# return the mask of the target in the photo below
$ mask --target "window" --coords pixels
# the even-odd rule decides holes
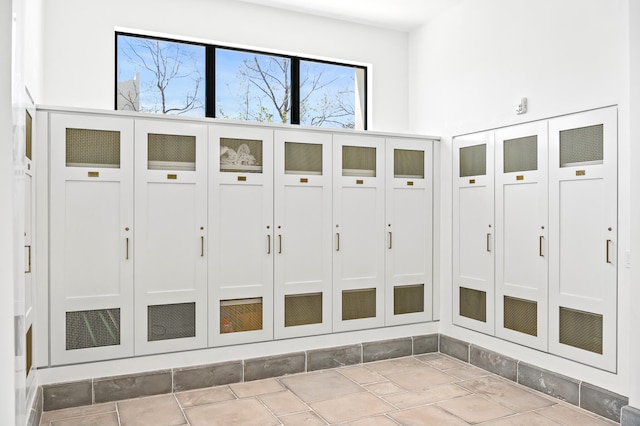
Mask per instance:
[[[116,33],[116,64],[115,109],[122,110],[222,118],[248,121],[282,123],[324,127],[366,129],[366,67],[334,63],[286,55],[277,55],[265,52],[242,50],[219,46],[140,36],[134,34]]]

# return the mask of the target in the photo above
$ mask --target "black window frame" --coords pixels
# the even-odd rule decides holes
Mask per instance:
[[[300,125],[300,62],[302,61],[347,67],[362,70],[364,74],[364,82],[363,129],[368,130],[368,68],[364,66],[299,56],[252,49],[190,41],[165,37],[116,31],[114,38],[115,47],[114,56],[114,110],[118,110],[118,36],[135,37],[154,40],[205,47],[205,118],[216,118],[216,95],[215,91],[216,67],[215,61],[216,55],[216,49],[232,50],[263,55],[270,55],[289,59],[290,63],[291,89],[291,125]]]

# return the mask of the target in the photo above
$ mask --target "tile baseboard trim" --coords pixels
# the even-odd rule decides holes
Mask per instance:
[[[585,382],[534,366],[475,345],[444,335],[435,333],[396,339],[365,342],[345,346],[325,348],[229,362],[163,370],[113,377],[100,377],[75,382],[50,384],[39,387],[28,426],[38,426],[42,412],[106,402],[230,384],[340,367],[427,353],[442,353],[530,388],[580,407],[595,414],[625,425],[637,424],[640,410],[628,405],[628,398]]]

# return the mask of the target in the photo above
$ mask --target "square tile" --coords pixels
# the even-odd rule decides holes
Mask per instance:
[[[104,404],[98,404],[58,410],[45,412],[42,413],[41,422],[47,424],[52,421],[66,419],[76,417],[81,417],[112,412],[116,412],[116,403],[106,403]]]
[[[297,426],[301,425],[310,426],[325,426],[327,423],[323,420],[316,414],[312,411],[307,411],[299,413],[283,416],[279,418],[283,425],[288,426]]]
[[[172,394],[166,395],[148,397],[117,402],[117,405],[121,423],[121,426],[144,426],[148,425],[161,426],[179,426],[185,424],[186,420],[184,417],[176,399]]]
[[[389,416],[398,422],[403,425],[436,425],[459,426],[468,426],[469,424],[462,420],[434,405],[427,406],[422,406],[389,414]]]
[[[75,417],[63,420],[56,420],[51,422],[51,426],[119,426],[118,414],[115,412],[108,412],[110,413],[95,414],[82,417]]]
[[[487,377],[460,382],[459,385],[470,391],[483,396],[490,400],[503,405],[516,412],[522,412],[529,411],[553,405],[555,402],[547,398],[538,395],[519,386],[493,376]]]
[[[379,396],[382,396],[401,392],[405,392],[405,390],[399,387],[393,383],[389,381],[377,383],[366,385],[365,387],[368,391],[373,393]]]
[[[554,420],[564,425],[593,426],[605,426],[614,424],[615,423],[605,420],[596,418],[595,416],[589,414],[582,410],[572,408],[562,404],[558,404],[538,410],[537,409],[536,413]]]
[[[359,392],[338,398],[316,402],[310,404],[311,408],[330,423],[336,423],[355,420],[384,413],[390,411],[394,411],[394,408],[379,398],[367,392]]]
[[[470,423],[479,423],[498,419],[515,413],[499,404],[478,396],[472,395],[464,397],[437,403],[439,407],[456,416]]]
[[[462,380],[465,380],[477,378],[489,376],[491,374],[485,370],[471,366],[466,367],[454,368],[446,370],[447,374],[452,375]]]
[[[418,360],[413,357],[407,357],[403,358],[400,358],[389,360],[367,363],[365,367],[378,373],[384,375],[387,373],[392,373],[402,371],[410,370],[417,367],[424,367],[424,363]]]
[[[404,409],[417,406],[430,404],[470,395],[470,392],[454,384],[448,384],[440,386],[434,387],[427,390],[405,392],[383,396],[384,399],[391,404],[400,409]]]
[[[408,370],[404,370],[396,373],[385,373],[384,375],[391,381],[407,390],[421,390],[444,384],[451,383],[459,381],[459,379],[448,374],[427,366],[422,366]]]
[[[277,416],[281,416],[293,413],[308,411],[309,407],[291,392],[289,391],[266,394],[258,397],[260,401],[269,408],[272,413]]]
[[[360,392],[364,392],[364,389],[352,381],[340,374],[334,371],[325,371],[285,377],[281,379],[282,383],[305,402],[317,401],[335,398],[339,396]]]
[[[345,376],[355,382],[359,384],[363,384],[374,383],[387,380],[383,376],[365,367],[352,367],[348,368],[342,368],[335,371]]]
[[[176,393],[175,396],[182,408],[195,406],[236,399],[236,397],[229,387],[225,386],[220,386],[220,387]]]
[[[446,370],[456,368],[461,368],[469,365],[468,364],[448,357],[444,357],[440,358],[431,360],[427,360],[426,363],[430,366],[436,368],[440,370]]]
[[[188,408],[184,410],[189,422],[189,426],[216,426],[220,425],[231,426],[264,426],[279,425],[280,423],[261,403],[254,398],[248,398],[244,399],[227,401]]]
[[[270,393],[279,392],[286,390],[277,379],[265,379],[263,380],[229,385],[230,388],[238,398],[243,398]]]

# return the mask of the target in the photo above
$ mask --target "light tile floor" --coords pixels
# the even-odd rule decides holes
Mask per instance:
[[[254,425],[258,426],[281,425],[352,425],[356,426],[431,425],[448,425],[535,426],[570,425],[589,426],[617,424],[590,413],[441,354],[428,354],[263,380],[76,408],[45,412],[41,421],[41,426],[167,426]]]

